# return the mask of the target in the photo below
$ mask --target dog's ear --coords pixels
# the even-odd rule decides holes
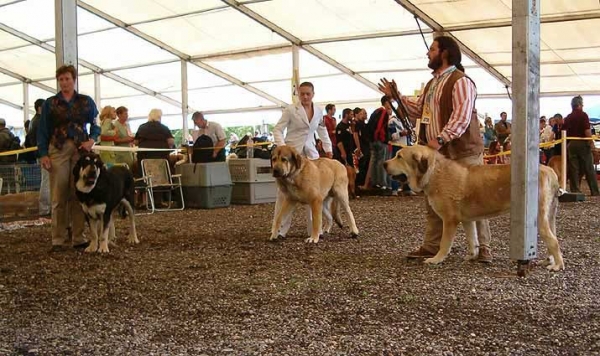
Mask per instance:
[[[292,156],[293,163],[298,171],[301,167],[302,163],[302,159],[303,159],[301,155],[297,153],[293,153]]]
[[[429,163],[427,157],[422,156],[420,157],[414,157],[417,163],[417,167],[419,171],[421,174],[425,174],[427,171],[429,167]]]
[[[74,179],[76,182],[79,178],[79,174],[81,166],[79,160],[75,165],[73,169],[72,173],[74,177]]]

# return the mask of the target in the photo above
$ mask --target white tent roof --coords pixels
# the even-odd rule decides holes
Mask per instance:
[[[510,85],[512,67],[511,0],[201,0],[80,0],[78,6],[79,91],[94,95],[94,70],[101,73],[101,105],[128,106],[131,117],[145,117],[151,108],[161,108],[165,115],[181,116],[181,60],[187,61],[188,95],[190,108],[214,114],[214,121],[244,117],[251,121],[276,119],[279,108],[291,101],[292,45],[300,46],[299,71],[301,81],[308,80],[315,84],[315,100],[320,103],[334,102],[339,105],[376,107],[380,95],[374,86],[382,76],[397,79],[403,93],[411,93],[430,77],[426,64],[426,48],[419,30],[421,26],[426,42],[430,43],[433,30],[448,32],[462,43],[466,56],[463,63],[477,84],[480,98],[506,98],[506,85]],[[54,86],[54,0],[0,0],[0,114],[15,124],[23,121],[23,81],[32,83],[28,88],[30,111],[36,98],[52,96]],[[600,26],[600,5],[597,0],[544,0],[541,4],[541,91],[543,95],[600,94],[600,38],[594,33]]]

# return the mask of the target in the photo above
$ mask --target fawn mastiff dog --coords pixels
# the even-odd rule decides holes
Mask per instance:
[[[393,158],[384,163],[385,170],[394,177],[405,174],[413,191],[423,191],[433,209],[443,221],[443,232],[439,252],[432,258],[426,259],[424,263],[439,264],[447,257],[454,239],[458,225],[462,222],[467,238],[469,252],[466,259],[474,259],[478,256],[477,237],[475,221],[496,216],[510,211],[511,194],[511,165],[489,165],[467,166],[446,158],[438,152],[428,147],[419,145],[404,148]],[[549,252],[549,270],[557,271],[565,268],[556,234],[556,215],[559,192],[558,178],[552,169],[540,165],[539,181],[538,227],[540,235],[546,244]]]
[[[340,162],[326,158],[322,158],[315,160],[310,160],[302,156],[291,146],[277,146],[272,155],[273,175],[276,179],[278,187],[284,198],[279,209],[274,218],[270,240],[276,239],[284,217],[291,213],[294,206],[298,203],[309,205],[312,213],[312,225],[311,236],[305,242],[312,243],[318,243],[320,236],[320,231],[322,224],[322,214],[326,215],[326,224],[325,231],[329,231],[332,226],[332,214],[337,224],[341,227],[341,221],[339,213],[340,208],[344,209],[349,219],[352,237],[358,237],[358,231],[353,214],[349,206],[348,187],[348,177],[346,169]]]

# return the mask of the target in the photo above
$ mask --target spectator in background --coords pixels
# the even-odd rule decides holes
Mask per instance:
[[[503,151],[503,146],[497,141],[492,141],[489,146],[488,153],[489,157],[486,161],[487,164],[505,164],[506,162],[505,160],[506,156],[500,155]]]
[[[372,113],[368,123],[368,130],[371,141],[370,149],[371,153],[370,166],[369,170],[371,173],[371,181],[374,188],[386,190],[386,180],[387,174],[383,166],[384,161],[386,156],[387,144],[389,140],[388,127],[389,118],[392,111],[390,97],[384,95],[381,99],[381,104],[382,106]]]
[[[507,120],[507,112],[503,112],[500,114],[501,120],[496,123],[495,128],[494,126],[497,136],[498,140],[502,145],[506,139],[511,133],[511,125]]]
[[[230,136],[229,141],[228,143],[233,146],[234,146],[239,142],[239,138],[235,133],[231,133]]]
[[[579,181],[580,172],[584,173],[590,189],[591,195],[595,196],[600,195],[596,176],[593,163],[592,149],[595,149],[594,140],[572,140],[568,142],[568,169],[570,188],[571,192],[580,192]],[[562,129],[566,131],[567,137],[591,138],[591,129],[588,115],[583,110],[583,100],[581,96],[575,96],[571,102],[572,112],[566,117]]]
[[[355,131],[354,133],[358,138],[359,145],[356,154],[358,158],[358,171],[355,185],[360,189],[366,189],[367,178],[368,174],[370,158],[370,147],[371,140],[369,136],[366,123],[367,113],[365,109],[358,107],[354,109],[355,121]]]
[[[339,148],[337,147],[336,136],[336,129],[337,125],[336,120],[334,116],[336,112],[336,108],[335,105],[330,103],[331,104],[327,104],[325,108],[326,114],[323,118],[324,123],[327,130],[328,136],[331,142],[333,151],[333,158],[338,160],[339,156]]]
[[[219,161],[224,162],[226,159],[225,150],[226,138],[225,133],[221,125],[215,122],[210,122],[204,118],[203,112],[196,112],[192,115],[192,119],[199,130],[194,130],[192,134],[194,142],[202,135],[206,135],[210,137],[213,143],[213,151],[212,155],[213,161]],[[255,131],[255,135],[259,134]]]
[[[135,171],[137,176],[141,176],[143,172],[141,167],[144,159],[163,159],[169,161],[170,152],[164,149],[174,148],[174,139],[169,128],[161,123],[162,113],[161,109],[152,109],[148,116],[148,122],[141,125],[135,135],[134,142],[139,148],[163,149],[162,151],[138,151],[137,155],[138,161]],[[163,204],[163,194],[159,192],[154,192],[154,204],[160,208]],[[137,207],[141,205],[138,199]],[[175,167],[170,166],[171,170]]]
[[[115,127],[113,123],[117,116],[115,108],[111,106],[106,106],[101,110],[100,117],[101,132],[100,141],[100,146],[114,146],[114,142],[117,137],[117,133]],[[103,162],[109,166],[115,163],[115,151],[105,151],[100,151],[100,156]]]
[[[556,113],[553,118],[555,123],[554,124],[552,128],[552,130],[554,134],[554,140],[560,140],[562,137],[562,133],[564,121],[563,117],[560,113]],[[553,155],[561,155],[561,146],[562,145],[558,144],[554,146]]]
[[[0,152],[4,152],[16,150],[20,149],[20,139],[14,135],[8,127],[6,127],[6,122],[4,118],[0,118]],[[17,159],[17,155],[11,155],[9,156],[5,155],[0,157],[0,163],[14,163]]]
[[[492,120],[492,118],[488,117],[486,117],[484,121],[484,133],[483,137],[484,145],[485,148],[489,148],[491,142],[496,141],[497,137]]]
[[[51,204],[49,180],[49,173],[46,169],[41,169],[40,193],[39,198],[39,215],[42,216],[50,215],[51,211]],[[45,100],[40,98],[36,100],[34,104],[35,114],[31,120],[29,126],[25,139],[25,147],[28,148],[37,146],[37,133],[39,126],[39,122],[43,105]],[[27,153],[28,157],[27,162],[35,162],[38,155],[38,151],[34,151]]]
[[[355,148],[354,139],[353,133],[351,127],[351,122],[353,119],[354,114],[351,108],[347,108],[343,110],[341,122],[337,125],[336,130],[336,140],[339,152],[339,156],[337,158],[342,164],[354,167],[353,159],[352,156]]]
[[[411,145],[409,137],[408,138],[409,132],[404,126],[401,120],[393,113],[390,117],[388,127],[391,145],[390,144],[388,159],[393,159],[396,155],[403,147]],[[400,186],[400,182],[387,175],[388,182],[391,187],[393,196],[397,196]],[[416,195],[410,188],[407,183],[402,184],[403,193],[407,195]]]
[[[148,116],[148,122],[141,125],[138,129],[134,138],[134,143],[140,148],[144,148],[165,149],[174,148],[174,139],[168,127],[161,123],[162,113],[161,109],[152,109]],[[170,152],[168,151],[141,151],[137,153],[139,165],[143,159],[168,159]]]
[[[116,113],[118,120],[113,121],[116,135],[114,141],[114,146],[128,148],[133,146],[134,136],[129,126],[128,119],[128,108],[121,106],[116,109]],[[115,163],[127,164],[130,169],[134,169],[134,159],[133,152],[121,152],[117,151],[114,155]]]
[[[37,147],[37,131],[39,126],[39,122],[43,105],[45,100],[43,99],[37,99],[34,104],[34,108],[36,113],[30,122],[29,129],[27,132],[25,139],[25,147]]]
[[[554,137],[552,130],[552,125],[554,118],[550,119],[550,124],[547,124],[544,115],[540,120],[540,143],[547,143],[553,141]],[[553,150],[553,146],[547,147],[542,148],[543,158],[542,162],[547,165],[552,156]]]

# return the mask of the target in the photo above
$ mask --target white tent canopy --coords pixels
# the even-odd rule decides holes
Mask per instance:
[[[334,102],[338,105],[376,107],[380,96],[374,86],[382,76],[398,80],[402,92],[412,94],[430,77],[426,64],[426,49],[419,27],[423,30],[425,41],[430,44],[433,30],[451,34],[463,44],[464,66],[477,84],[479,94],[478,109],[482,112],[510,111],[510,101],[491,101],[485,98],[507,98],[506,86],[511,84],[511,0],[243,0],[83,0],[78,2],[79,91],[94,96],[94,71],[101,73],[99,105],[128,106],[131,117],[145,117],[151,108],[161,108],[173,127],[181,127],[182,100],[181,60],[187,61],[189,109],[206,111],[212,120],[222,120],[224,124],[274,122],[278,117],[280,108],[291,101],[292,45],[299,46],[299,80],[315,83],[315,100],[320,103]],[[54,26],[54,0],[0,1],[0,115],[17,127],[23,123],[24,81],[29,99],[28,116],[32,114],[34,99],[51,96],[55,87]],[[541,91],[543,96],[583,94],[600,94],[600,39],[593,32],[600,27],[600,5],[597,0],[543,0],[541,4]],[[556,106],[543,106],[543,114],[552,115]],[[566,100],[562,112],[569,111]]]

